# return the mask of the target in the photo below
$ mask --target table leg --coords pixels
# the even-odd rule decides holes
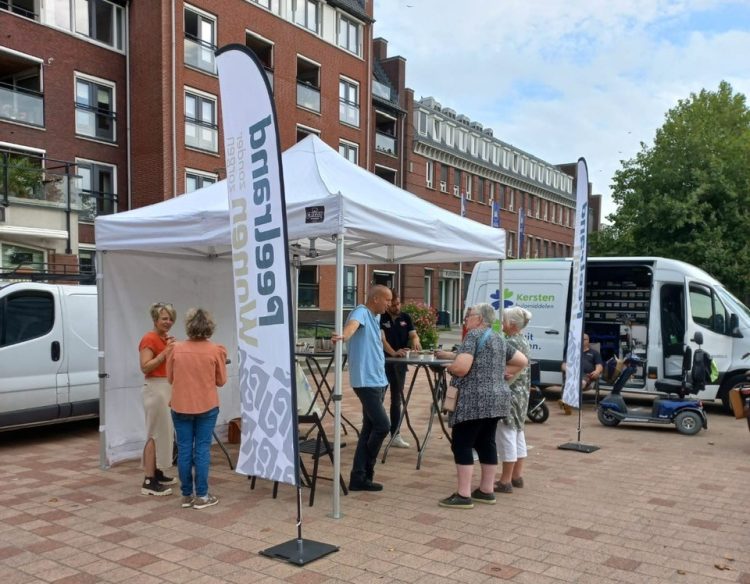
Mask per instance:
[[[334,362],[334,358],[330,358],[324,372],[317,358],[311,356],[306,358],[306,362],[317,388],[313,401],[314,403],[319,393],[323,402],[323,411],[320,417],[321,421],[326,414],[333,416],[335,414],[331,410],[331,404],[333,396],[333,388],[328,381],[327,377]],[[347,418],[342,414],[342,427],[344,434],[348,434],[346,424],[348,424],[355,432],[359,437],[359,429]],[[328,392],[328,398],[324,397],[323,390],[324,386]],[[345,354],[343,362],[345,364],[347,358]],[[312,368],[311,362],[315,365],[315,369]],[[313,372],[317,369],[318,375]]]
[[[226,457],[231,470],[235,470],[229,453],[221,440],[220,440],[215,431],[213,431],[213,436],[215,440]]]
[[[408,390],[404,395],[403,391],[401,396],[402,404],[402,410],[398,426],[400,429],[405,420],[407,427],[414,438],[419,451],[420,448],[420,441],[410,422],[410,419],[408,413],[408,405],[410,401],[412,393],[420,366],[416,366]],[[384,449],[381,463],[385,463],[388,452],[396,435],[392,435],[388,441]]]

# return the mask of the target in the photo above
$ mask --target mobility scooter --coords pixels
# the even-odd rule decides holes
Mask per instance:
[[[674,424],[679,432],[686,435],[693,435],[707,428],[707,418],[701,401],[686,396],[697,393],[705,387],[706,375],[705,363],[709,363],[710,371],[710,358],[700,347],[703,341],[702,333],[696,332],[693,341],[699,345],[694,356],[691,347],[686,347],[683,356],[681,381],[663,380],[655,382],[655,389],[668,395],[655,399],[651,408],[636,408],[627,406],[621,394],[626,383],[642,362],[640,358],[632,354],[627,355],[624,360],[624,367],[618,376],[609,395],[599,402],[597,413],[600,423],[606,426],[616,426],[623,422],[662,424]]]

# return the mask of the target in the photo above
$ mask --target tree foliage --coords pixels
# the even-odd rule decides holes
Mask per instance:
[[[750,206],[750,112],[743,94],[735,93],[729,83],[722,82],[716,92],[704,90],[683,100],[667,113],[665,123],[656,133],[653,145],[649,147],[642,143],[640,152],[633,159],[625,161],[613,178],[613,198],[619,209],[607,218],[611,223],[592,239],[591,255],[652,255],[681,259],[702,268],[716,277],[742,298],[750,298],[750,247],[748,241]]]

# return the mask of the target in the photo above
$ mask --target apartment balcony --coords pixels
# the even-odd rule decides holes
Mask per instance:
[[[40,127],[44,127],[44,105],[43,94],[30,90],[14,88],[0,82],[0,119],[12,121],[36,126]]]
[[[316,87],[297,81],[297,106],[317,112],[321,112],[320,89]]]
[[[79,219],[82,221],[93,222],[97,216],[102,215],[113,214],[116,210],[117,196],[113,193],[94,191],[82,190],[80,194],[80,209]]]
[[[210,124],[186,117],[185,124],[185,145],[189,147],[214,153],[218,152],[218,127],[214,124]]]
[[[215,54],[216,46],[210,43],[186,35],[184,41],[184,46],[185,64],[189,66],[215,75],[217,71],[215,59]]]
[[[397,151],[396,149],[397,145],[396,138],[393,136],[380,132],[376,132],[375,136],[376,140],[376,151],[395,156]]]
[[[390,87],[378,81],[373,79],[372,90],[374,96],[378,97],[387,101],[396,101],[392,99],[392,91]]]
[[[0,204],[6,205],[17,204],[29,204],[55,208],[67,209],[69,199],[71,208],[76,208],[80,200],[80,182],[74,171],[74,165],[70,163],[61,163],[47,159],[43,167],[41,158],[6,151],[0,153]]]

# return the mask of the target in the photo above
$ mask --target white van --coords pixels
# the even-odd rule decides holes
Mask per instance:
[[[697,330],[703,333],[703,348],[716,360],[720,373],[717,384],[708,386],[698,397],[705,400],[721,400],[725,408],[729,407],[729,390],[745,379],[745,373],[750,367],[750,309],[736,298],[717,280],[698,268],[680,261],[654,257],[615,257],[611,258],[589,258],[586,271],[585,328],[594,347],[598,348],[604,360],[633,351],[647,362],[628,384],[628,391],[654,392],[655,379],[679,378],[682,354],[685,344],[698,347],[690,341]],[[505,306],[519,305],[532,311],[533,317],[526,331],[532,348],[532,358],[540,362],[542,384],[560,384],[562,380],[560,367],[564,355],[570,311],[572,259],[540,259],[536,260],[511,260],[503,262],[503,294],[498,293],[499,269],[497,262],[480,262],[475,265],[467,292],[466,307],[481,302],[491,302],[498,308],[501,298]]]
[[[99,416],[99,390],[97,348],[97,299],[95,286],[60,285],[20,282],[0,287],[0,430],[52,423]]]

